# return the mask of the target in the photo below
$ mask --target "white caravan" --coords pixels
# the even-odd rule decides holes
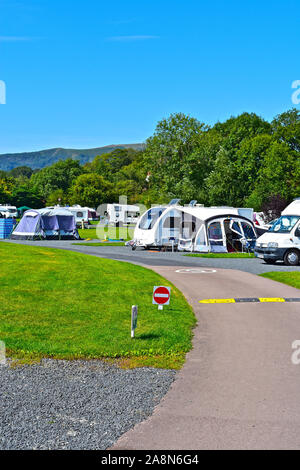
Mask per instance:
[[[6,218],[11,218],[15,217],[16,219],[18,216],[18,212],[16,206],[4,205],[0,205],[0,213]]]
[[[195,201],[191,201],[190,206],[179,206],[176,200],[167,206],[151,207],[140,219],[136,226],[133,239],[131,243],[132,247],[140,246],[146,248],[154,247],[161,248],[171,247],[180,251],[211,252],[225,252],[248,251],[253,249],[257,235],[253,222],[253,210],[245,208],[219,207],[209,207],[197,206]]]
[[[118,223],[119,225],[123,225],[136,224],[140,216],[140,210],[139,206],[135,205],[113,204],[107,204],[106,215],[109,223],[114,225]]]
[[[285,208],[280,217],[267,232],[257,239],[255,249],[255,254],[258,258],[262,258],[268,264],[273,264],[277,261],[282,261],[287,265],[297,266],[300,261],[300,198],[298,198]]]
[[[99,217],[94,209],[87,207],[82,207],[79,205],[76,205],[72,206],[66,207],[74,216],[77,225],[81,225],[82,222],[87,224],[91,221],[95,221],[99,220]]]

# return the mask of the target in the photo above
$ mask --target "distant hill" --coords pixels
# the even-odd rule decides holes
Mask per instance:
[[[0,170],[9,171],[19,166],[27,166],[33,169],[40,169],[50,165],[60,160],[65,160],[69,158],[80,161],[81,165],[93,160],[98,155],[111,152],[116,149],[120,149],[131,148],[137,150],[141,150],[144,148],[144,144],[125,144],[123,145],[113,145],[90,149],[71,149],[57,148],[44,150],[33,152],[6,154],[0,154]]]

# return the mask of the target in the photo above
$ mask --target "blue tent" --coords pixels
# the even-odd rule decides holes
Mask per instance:
[[[26,239],[30,240],[41,239],[78,239],[79,237],[76,226],[74,215],[68,210],[60,208],[43,208],[45,209],[33,210],[29,210],[24,213],[21,220],[13,232],[11,238],[14,239]]]

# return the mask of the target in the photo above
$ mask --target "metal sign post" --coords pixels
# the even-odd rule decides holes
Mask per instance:
[[[137,305],[133,305],[132,307],[131,324],[131,338],[134,338],[135,334],[135,330],[137,326],[138,307]]]

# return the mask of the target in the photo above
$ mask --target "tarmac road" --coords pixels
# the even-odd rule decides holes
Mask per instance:
[[[138,248],[136,251],[132,251],[130,247],[120,246],[88,246],[84,245],[85,241],[80,242],[68,241],[27,241],[3,240],[6,242],[16,243],[28,245],[49,247],[75,251],[100,257],[125,261],[147,266],[179,266],[188,267],[199,266],[211,268],[234,269],[257,274],[273,271],[291,271],[300,270],[300,266],[295,267],[291,267],[278,263],[275,265],[267,265],[262,259],[252,258],[247,259],[243,258],[205,258],[184,256],[187,253],[150,251]],[[99,240],[93,240],[93,242],[99,242]]]
[[[247,303],[225,304],[200,304],[199,300],[211,298],[248,297],[300,297],[300,290],[240,271],[218,269],[213,272],[198,273],[176,272],[180,267],[158,267],[152,268],[171,281],[182,291],[193,307],[199,323],[194,331],[193,350],[188,354],[186,363],[167,394],[156,408],[152,416],[121,437],[112,449],[289,449],[300,449],[300,366],[291,364],[292,342],[300,337],[300,303]]]

